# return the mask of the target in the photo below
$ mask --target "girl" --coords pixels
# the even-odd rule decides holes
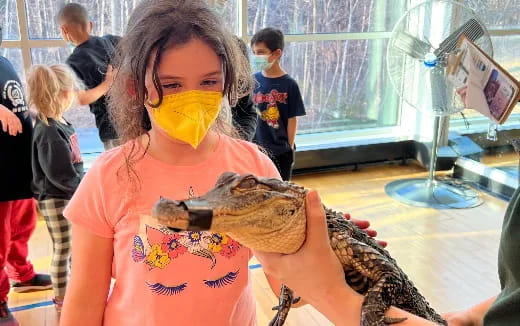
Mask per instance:
[[[120,68],[110,92],[111,108],[118,134],[125,141],[122,146],[102,154],[89,170],[64,213],[72,223],[74,264],[61,320],[61,326],[72,325],[256,325],[255,304],[248,267],[251,251],[225,235],[202,232],[173,233],[149,218],[153,205],[161,196],[177,199],[200,195],[208,191],[223,172],[251,173],[265,177],[279,177],[276,169],[268,158],[253,144],[234,138],[235,133],[230,124],[229,104],[249,92],[252,86],[248,64],[232,38],[214,12],[203,0],[143,0],[133,12],[125,35],[119,46],[118,64]],[[148,133],[142,128],[143,109],[151,117],[151,129]],[[111,277],[116,280],[109,296]]]
[[[77,137],[73,127],[63,118],[63,114],[71,105],[75,97],[75,92],[80,89],[80,83],[71,69],[64,65],[35,65],[31,70],[28,77],[29,105],[37,109],[37,120],[34,128],[32,152],[33,191],[38,201],[38,207],[44,218],[53,243],[53,249],[52,262],[50,270],[54,293],[54,301],[57,311],[61,310],[68,279],[70,252],[70,224],[62,214],[65,207],[75,191],[83,174],[83,164],[80,153]]]

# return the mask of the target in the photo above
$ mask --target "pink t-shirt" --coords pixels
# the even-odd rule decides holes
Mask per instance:
[[[251,251],[225,235],[205,232],[191,232],[173,233],[163,226],[159,225],[149,217],[153,206],[161,196],[172,199],[183,199],[204,194],[213,187],[217,179],[223,172],[252,173],[259,176],[280,178],[272,162],[251,143],[222,136],[215,151],[209,159],[194,166],[176,166],[167,164],[147,155],[133,165],[140,181],[140,188],[130,194],[124,152],[131,147],[131,143],[104,153],[96,161],[86,175],[64,213],[69,220],[82,226],[99,236],[114,239],[114,257],[112,271],[115,283],[107,302],[104,318],[104,325],[234,325],[239,326],[256,325],[255,303],[248,266]],[[97,266],[92,266],[93,274]]]

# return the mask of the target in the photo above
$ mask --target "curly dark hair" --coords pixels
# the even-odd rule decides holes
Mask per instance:
[[[199,39],[213,49],[222,62],[224,77],[224,99],[221,111],[212,128],[228,135],[237,137],[236,130],[232,127],[229,104],[234,105],[241,97],[250,93],[254,86],[248,61],[241,52],[237,42],[221,20],[204,0],[142,0],[130,16],[126,33],[118,44],[114,64],[119,69],[109,93],[109,109],[118,135],[122,143],[134,139],[148,132],[142,118],[146,116],[144,104],[148,96],[145,84],[147,68],[151,66],[153,83],[159,97],[155,105],[159,106],[163,99],[163,92],[157,72],[158,67],[164,53],[168,49],[179,47],[194,39]],[[126,158],[129,169],[136,158],[137,150],[132,149]]]

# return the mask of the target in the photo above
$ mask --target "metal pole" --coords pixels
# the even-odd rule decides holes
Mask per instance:
[[[434,120],[434,128],[433,133],[432,146],[430,158],[429,171],[429,175],[427,181],[427,186],[433,193],[433,190],[435,179],[434,180],[435,175],[436,163],[437,159],[438,141],[440,121],[441,117],[437,115],[435,115]]]

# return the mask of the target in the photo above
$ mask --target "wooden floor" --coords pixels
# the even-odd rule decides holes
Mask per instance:
[[[412,207],[399,203],[385,194],[384,186],[393,180],[425,176],[426,172],[417,166],[389,166],[367,167],[357,171],[326,173],[295,177],[294,181],[307,187],[318,189],[326,206],[349,213],[356,218],[370,220],[374,228],[378,230],[380,238],[389,241],[388,249],[426,297],[440,313],[465,308],[498,293],[499,289],[496,261],[501,225],[507,202],[482,192],[483,205],[470,209],[438,210]],[[53,293],[49,291],[44,293],[21,294],[10,294],[10,307],[23,309],[15,314],[23,326],[57,326],[57,317],[53,306],[48,305]],[[257,299],[259,326],[267,325],[273,313],[270,308],[277,302],[269,289],[261,269],[256,269],[252,272]],[[39,271],[45,271],[50,262],[50,241],[44,224],[41,220],[30,243],[31,259]],[[291,310],[287,326],[332,325],[310,306]],[[44,307],[31,308],[30,304],[40,304]]]

